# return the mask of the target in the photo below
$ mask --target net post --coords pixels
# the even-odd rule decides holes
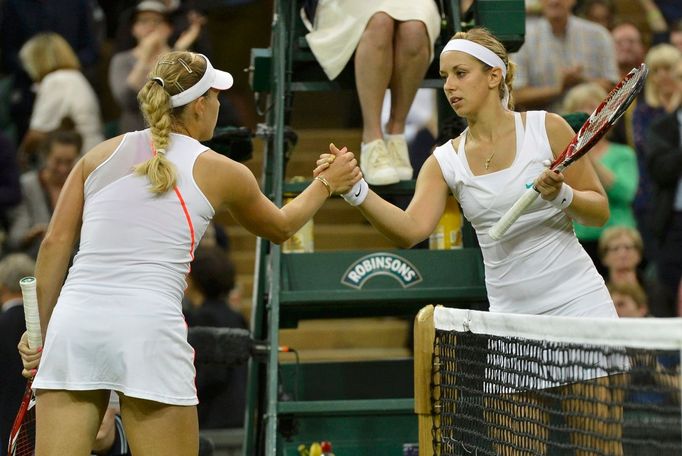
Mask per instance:
[[[434,318],[434,305],[427,305],[421,309],[415,317],[414,326],[414,411],[418,415],[419,435],[419,456],[431,456],[435,455],[433,441],[433,419],[431,385],[432,381],[432,364],[434,349],[435,331]]]

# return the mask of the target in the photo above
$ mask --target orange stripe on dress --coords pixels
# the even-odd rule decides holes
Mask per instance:
[[[191,242],[190,251],[191,262],[194,258],[195,232],[192,221],[185,202],[183,197],[177,185],[174,187],[174,191],[180,203],[184,213],[188,226],[190,233]],[[154,156],[156,156],[157,152],[152,141],[151,148]],[[191,264],[190,267],[191,270]]]
[[[180,191],[178,187],[175,185],[174,190],[180,202],[187,221],[190,232],[191,238],[190,256],[193,261],[194,258],[195,233],[192,221],[184,200]]]

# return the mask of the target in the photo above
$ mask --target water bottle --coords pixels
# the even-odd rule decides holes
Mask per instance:
[[[289,239],[282,244],[282,251],[285,253],[309,253],[314,251],[314,224],[313,219],[310,219]],[[292,177],[289,182],[294,183],[305,181],[305,177],[300,176]],[[292,194],[285,197],[283,203],[286,204],[294,199]]]
[[[445,250],[462,248],[462,214],[458,203],[453,196],[449,196],[447,200],[445,210],[436,228],[429,238],[429,249],[434,250]]]

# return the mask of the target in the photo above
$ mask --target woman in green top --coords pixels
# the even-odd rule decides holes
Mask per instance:
[[[635,228],[636,224],[632,206],[638,184],[639,176],[635,151],[630,146],[610,142],[603,137],[587,154],[607,194],[610,212],[610,217],[607,223],[601,227],[586,226],[574,221],[574,228],[579,241],[593,260],[598,270],[604,275],[605,270],[599,258],[597,245],[599,238],[604,230],[611,227],[620,226]],[[596,83],[583,83],[572,88],[566,95],[564,102],[564,112],[580,112],[591,113],[607,95],[606,91]]]

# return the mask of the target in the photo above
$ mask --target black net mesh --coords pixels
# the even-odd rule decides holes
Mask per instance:
[[[433,365],[434,447],[439,455],[658,455],[682,455],[680,407],[679,351],[624,348],[553,342],[475,334],[468,332],[436,330]]]

